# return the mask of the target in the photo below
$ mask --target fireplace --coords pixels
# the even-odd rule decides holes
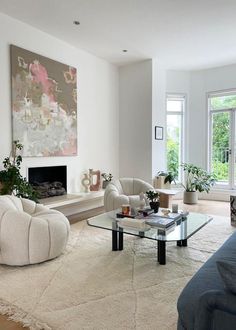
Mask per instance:
[[[51,166],[49,167],[36,167],[28,168],[28,179],[29,183],[33,185],[34,189],[38,192],[40,198],[44,198],[63,195],[66,194],[67,188],[67,166]]]

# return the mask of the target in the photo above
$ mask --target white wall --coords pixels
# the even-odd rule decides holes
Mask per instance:
[[[214,91],[224,90],[236,88],[236,64],[227,66],[198,71],[193,71],[189,72],[185,71],[167,71],[167,93],[183,93],[187,95],[187,102],[186,117],[187,121],[186,130],[186,161],[190,162],[203,167],[207,169],[207,139],[208,131],[207,122],[208,118],[207,99],[207,93]]]
[[[118,69],[105,61],[81,50],[79,50],[49,35],[5,15],[0,14],[0,29],[1,33],[0,44],[0,60],[1,66],[0,85],[0,163],[10,152],[12,139],[11,132],[11,113],[10,90],[10,56],[9,45],[13,44],[26,49],[77,68],[78,78],[78,156],[74,157],[50,157],[24,158],[22,166],[22,174],[26,177],[27,167],[36,166],[68,165],[68,192],[75,192],[81,190],[80,181],[83,173],[90,168],[98,169],[111,172],[115,177],[119,177],[119,129],[118,125],[119,119],[119,86]]]
[[[189,126],[189,130],[191,133],[189,142],[192,147],[190,148],[189,153],[189,157],[191,160],[191,162],[198,164],[202,166],[207,167],[207,136],[208,132],[207,123],[208,116],[207,109],[207,93],[214,91],[225,90],[229,89],[236,88],[236,64],[222,67],[199,71],[191,72],[191,77],[190,88],[191,92],[190,99],[189,111],[190,115]]]
[[[153,69],[152,90],[152,178],[154,178],[158,171],[166,171],[166,69],[159,65],[157,60],[152,60],[153,64],[152,71]],[[163,127],[163,140],[155,140],[155,126],[159,126]]]
[[[120,68],[120,139],[119,153],[120,157],[120,177],[134,177],[141,178],[148,182],[152,182],[152,60],[148,60],[125,66]]]

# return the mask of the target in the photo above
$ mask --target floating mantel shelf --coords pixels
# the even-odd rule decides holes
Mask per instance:
[[[40,203],[50,208],[59,210],[67,216],[69,216],[86,211],[96,208],[101,207],[104,205],[103,198],[104,194],[104,190],[99,190],[101,191],[97,191],[86,193],[77,193],[69,194],[42,199],[40,199]]]

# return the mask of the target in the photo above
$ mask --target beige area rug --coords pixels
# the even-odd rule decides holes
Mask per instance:
[[[210,256],[229,236],[233,231],[228,218],[214,216],[214,220],[189,239],[188,248],[180,248],[172,243],[167,244],[167,262],[166,266],[160,266],[156,261],[156,242],[148,240],[125,235],[124,250],[117,252],[111,252],[111,232],[87,226],[85,221],[77,223],[71,226],[71,236],[66,252],[60,257],[54,260],[34,266],[18,267],[0,266],[0,313],[11,315],[13,320],[21,321],[32,329],[80,330],[84,329],[89,330],[137,329],[141,330],[176,329],[177,319],[176,305],[177,299],[182,289],[191,277]]]

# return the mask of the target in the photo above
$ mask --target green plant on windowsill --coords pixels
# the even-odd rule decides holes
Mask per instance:
[[[173,181],[176,185],[176,180],[178,176],[178,173],[176,172],[170,171],[166,172],[162,171],[159,171],[156,176],[156,177],[160,176],[164,176],[165,177],[164,181],[165,185],[166,183],[170,183],[170,185]]]
[[[12,150],[9,157],[6,157],[3,162],[4,169],[0,171],[0,195],[13,194],[18,197],[21,197],[33,200],[37,202],[38,196],[36,192],[33,188],[31,184],[29,184],[25,178],[20,174],[20,170],[22,159],[21,155],[18,153],[22,150],[23,146],[17,139],[17,141],[13,141],[13,145]]]
[[[172,171],[168,171],[165,178],[164,183],[167,184],[165,183],[170,183],[170,185],[173,181],[176,185],[176,180],[178,176],[178,173]]]

